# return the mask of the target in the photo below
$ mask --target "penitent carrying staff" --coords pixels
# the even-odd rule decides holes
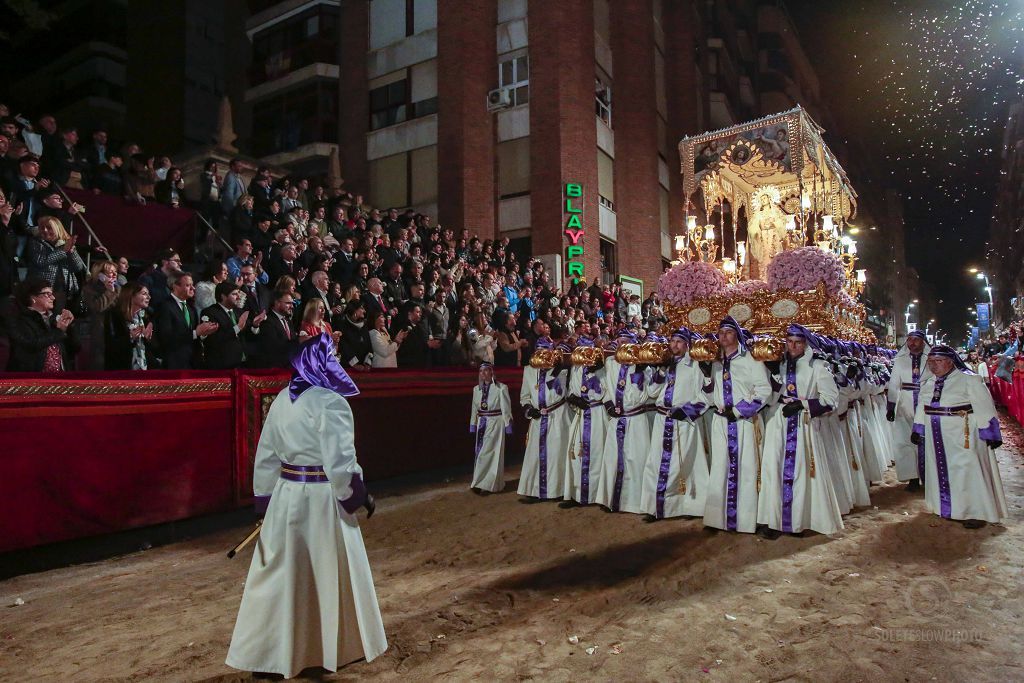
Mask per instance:
[[[305,668],[317,666],[333,671],[359,659],[373,660],[388,648],[363,539],[355,513],[363,506],[371,516],[375,503],[366,490],[355,452],[353,415],[346,399],[359,391],[335,357],[332,338],[324,333],[302,345],[293,362],[293,380],[274,399],[264,424],[255,458],[254,485],[258,511],[266,511],[251,564],[226,662],[236,669],[293,677]]]

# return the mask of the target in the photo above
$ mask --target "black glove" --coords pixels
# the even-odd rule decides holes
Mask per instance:
[[[613,401],[608,401],[603,404],[610,417],[618,417],[618,411],[616,406]]]
[[[788,418],[793,416],[799,413],[804,407],[801,401],[796,401],[785,404],[782,410],[783,415]]]
[[[781,361],[777,360],[773,360],[771,361],[765,361],[764,364],[769,371],[773,374],[779,374],[781,366]]]
[[[916,432],[912,432],[910,436],[910,441],[915,445],[921,445],[923,442],[923,436]]]
[[[855,366],[851,366],[847,369],[846,374],[847,378],[851,379],[855,379],[856,376],[859,369]]]
[[[698,364],[701,371],[705,378],[711,378],[712,374],[712,363],[704,361],[698,362]]]
[[[886,416],[886,420],[889,422],[894,422],[895,420],[895,409],[889,409],[891,410],[887,410]]]
[[[721,415],[730,423],[737,422],[738,418],[735,412],[732,408],[728,408],[722,411],[721,410]]]
[[[366,499],[363,505],[367,512],[367,519],[369,519],[373,514],[375,510],[375,500],[371,494],[367,493],[366,495]]]
[[[985,440],[989,447],[993,449],[998,449],[1004,443],[1000,440],[996,439],[989,440]]]
[[[528,405],[524,407],[525,416],[529,419],[538,419],[541,415],[540,411],[532,406]]]
[[[575,395],[571,397],[574,399],[574,403],[579,409],[584,410],[590,407],[588,400],[580,396],[575,396]]]

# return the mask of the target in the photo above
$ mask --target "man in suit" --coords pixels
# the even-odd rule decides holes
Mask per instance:
[[[270,284],[274,287],[282,275],[289,275],[298,280],[302,279],[300,275],[301,269],[296,260],[297,256],[294,244],[287,243],[269,257],[266,268]]]
[[[241,309],[250,313],[250,320],[261,312],[268,310],[271,304],[271,290],[262,284],[260,282],[253,264],[242,265],[239,276],[242,282],[240,289]]]
[[[367,316],[370,320],[374,319],[377,313],[383,313],[390,318],[392,314],[383,296],[384,290],[383,284],[379,278],[374,277],[368,280],[367,285],[367,293],[363,294],[362,298],[367,310]]]
[[[397,355],[398,368],[424,368],[430,364],[430,350],[440,348],[442,341],[430,338],[429,328],[423,318],[423,308],[417,304],[408,304],[402,311],[392,328],[391,333],[392,339],[402,330],[408,330],[408,334],[404,342],[398,347]]]
[[[388,305],[389,310],[397,311],[408,297],[405,285],[402,279],[402,267],[400,263],[393,263],[389,269],[387,277],[383,279],[384,289],[384,298]],[[394,315],[393,311],[390,315]]]
[[[215,289],[215,296],[218,303],[208,307],[202,311],[201,320],[205,322],[216,322],[219,328],[204,339],[205,362],[207,369],[231,369],[239,367],[247,360],[243,336],[249,320],[249,311],[240,311],[239,302],[241,292],[238,286],[231,282],[221,282]],[[266,311],[253,316],[252,324],[257,326],[261,324],[266,317]]]
[[[83,165],[78,156],[76,148],[78,141],[78,133],[76,128],[69,127],[61,130],[61,141],[52,152],[51,156],[44,158],[45,174],[60,185],[64,185],[68,182],[72,171],[80,171]]]
[[[221,210],[225,216],[229,216],[233,208],[235,207],[240,196],[245,193],[245,183],[241,175],[242,169],[242,165],[240,160],[236,158],[231,160],[228,173],[226,173],[220,189],[221,203]]]
[[[155,322],[155,335],[163,362],[163,367],[167,369],[192,369],[198,366],[198,341],[217,331],[220,326],[215,322],[200,322],[197,312],[189,300],[193,298],[195,293],[192,275],[179,271],[173,271],[167,280],[170,287],[170,297],[159,305],[156,311]]]
[[[172,248],[166,248],[160,250],[156,255],[155,262],[159,265],[151,268],[140,276],[139,282],[147,287],[151,296],[150,309],[154,314],[163,303],[169,299],[171,294],[169,283],[169,276],[181,268],[182,260],[179,254]]]
[[[335,261],[330,273],[332,280],[341,284],[343,288],[349,284],[355,279],[355,275],[357,271],[358,263],[355,259],[353,251],[354,248],[352,239],[348,237],[340,240],[340,249],[335,258]]]
[[[318,298],[323,301],[327,315],[333,327],[345,309],[335,297],[330,294],[330,280],[326,272],[319,270],[312,273],[302,288],[302,301],[306,302]]]
[[[372,348],[369,338],[369,330],[365,327],[366,311],[365,306],[361,300],[353,300],[346,304],[344,313],[335,329],[343,334],[339,342],[339,360],[343,366],[359,370],[369,370],[371,365],[371,354]]]
[[[256,342],[255,348],[258,349],[258,355],[252,364],[261,367],[270,367],[281,368],[290,367],[290,357],[298,342],[298,334],[292,322],[294,302],[290,292],[275,292],[269,313],[258,325],[254,320],[249,333]]]

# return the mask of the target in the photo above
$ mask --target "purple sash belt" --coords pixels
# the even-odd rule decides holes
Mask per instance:
[[[967,414],[973,413],[973,407],[968,404],[963,405],[946,407],[937,407],[925,406],[924,411],[926,415],[947,416],[952,416],[961,417]]]
[[[281,468],[281,478],[294,482],[305,483],[330,483],[322,467],[317,465],[305,466],[282,463]]]

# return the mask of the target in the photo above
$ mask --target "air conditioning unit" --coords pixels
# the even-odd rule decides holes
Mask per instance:
[[[511,88],[500,88],[490,91],[487,96],[487,111],[492,112],[509,108],[512,104],[511,97]]]

